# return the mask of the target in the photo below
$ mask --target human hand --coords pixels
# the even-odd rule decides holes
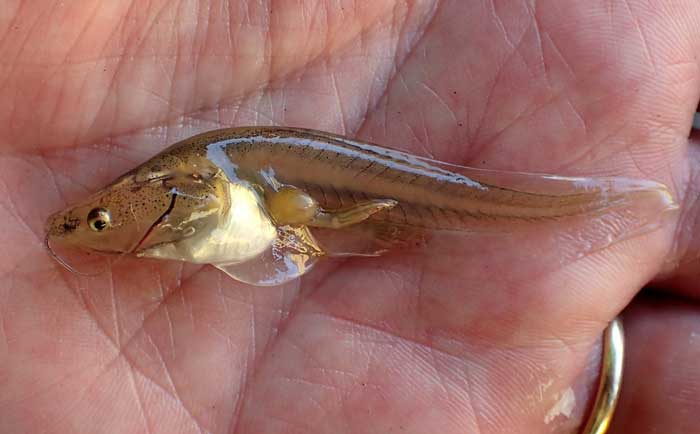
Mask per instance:
[[[700,404],[699,339],[697,300],[697,144],[688,135],[699,90],[700,6],[694,1],[535,2],[395,1],[175,2],[16,2],[0,6],[0,172],[2,233],[0,295],[0,433],[48,432],[376,433],[575,433],[586,416],[597,379],[601,332],[649,281],[676,300],[639,296],[625,315],[629,345],[622,397],[612,433],[693,432]],[[279,124],[332,131],[456,163],[501,169],[587,176],[614,175],[657,180],[671,186],[683,209],[667,226],[533,277],[542,259],[532,258],[532,267],[511,266],[501,257],[496,270],[482,274],[485,263],[462,255],[417,259],[400,254],[349,261],[281,288],[253,288],[232,281],[217,270],[133,259],[122,262],[108,274],[88,279],[69,274],[48,257],[41,244],[44,219],[54,211],[96,189],[170,143],[205,129],[248,124]],[[576,399],[571,411],[556,405],[571,392]]]

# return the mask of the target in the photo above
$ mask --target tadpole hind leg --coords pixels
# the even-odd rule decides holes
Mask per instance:
[[[268,211],[277,224],[286,225],[303,225],[322,228],[340,229],[363,222],[371,216],[381,211],[390,209],[397,205],[397,201],[390,199],[375,199],[358,202],[350,206],[334,210],[323,209],[312,196],[303,190],[292,186],[284,186],[273,192],[266,193],[266,203]]]
[[[336,229],[340,229],[360,223],[364,221],[373,215],[381,211],[393,208],[398,202],[392,199],[376,199],[361,202],[346,208],[331,211],[327,210],[320,210],[308,224],[309,226],[316,227]]]

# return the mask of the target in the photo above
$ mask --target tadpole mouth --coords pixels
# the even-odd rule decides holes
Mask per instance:
[[[50,256],[64,268],[74,274],[85,277],[95,277],[105,272],[112,267],[125,255],[130,252],[104,251],[87,247],[74,245],[70,243],[62,243],[60,238],[52,237],[52,233],[47,233],[44,238],[44,245]],[[52,244],[52,239],[57,242]]]
[[[57,212],[52,214],[47,218],[44,229],[45,233],[44,242],[44,246],[51,257],[55,260],[62,266],[73,273],[80,274],[79,272],[72,267],[62,258],[58,255],[51,245],[50,240],[52,235],[59,235],[60,230],[56,229],[62,226],[57,225],[57,220],[61,213]]]
[[[84,273],[79,271],[72,266],[59,255],[56,252],[51,245],[50,241],[51,233],[47,231],[44,239],[44,243],[45,247],[53,259],[55,260],[62,266],[69,271],[75,274],[83,276],[92,276],[94,275]]]

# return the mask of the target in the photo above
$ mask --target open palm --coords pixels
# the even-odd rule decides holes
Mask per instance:
[[[698,153],[688,134],[700,87],[700,7],[696,1],[464,1],[460,0],[294,1],[97,1],[67,2],[0,1],[0,220],[0,432],[239,433],[574,433],[587,413],[598,373],[600,332],[652,279],[688,300],[697,298],[695,220],[697,191],[693,165]],[[107,274],[87,279],[69,274],[48,257],[41,242],[45,217],[97,188],[174,141],[206,129],[249,124],[279,124],[332,131],[453,162],[482,167],[576,175],[617,175],[658,180],[672,187],[683,211],[664,227],[561,266],[552,266],[547,256],[529,258],[532,245],[493,256],[437,255],[394,255],[335,263],[283,288],[254,288],[234,282],[213,268],[126,259]],[[698,311],[688,301],[640,298],[627,316],[630,350],[616,432],[693,432],[700,404]]]

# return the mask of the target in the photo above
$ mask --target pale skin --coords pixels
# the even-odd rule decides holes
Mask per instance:
[[[700,7],[696,1],[546,2],[325,2],[294,2],[11,2],[0,7],[0,193],[2,226],[0,264],[0,432],[301,433],[439,432],[444,433],[576,433],[596,380],[600,336],[608,321],[624,309],[629,348],[623,397],[612,433],[690,432],[696,426],[700,400],[697,217],[697,143],[689,131],[700,90]],[[246,124],[284,124],[332,131],[456,163],[492,168],[590,176],[611,175],[651,179],[670,185],[683,209],[667,226],[536,276],[527,272],[543,264],[503,263],[499,255],[465,263],[457,246],[453,255],[419,260],[403,254],[343,261],[281,288],[256,288],[234,282],[215,269],[134,259],[124,261],[108,275],[81,280],[60,269],[42,248],[43,222],[48,215],[101,186],[174,141],[203,130]],[[569,416],[552,409],[570,387],[577,399]],[[652,284],[663,298],[638,291]],[[524,258],[533,246],[521,246]]]

